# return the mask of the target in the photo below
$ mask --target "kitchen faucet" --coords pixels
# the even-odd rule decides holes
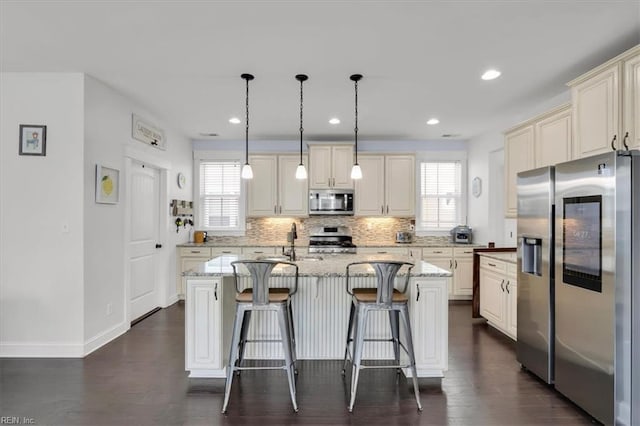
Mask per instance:
[[[290,230],[287,234],[287,241],[291,243],[289,250],[289,252],[284,254],[286,254],[289,258],[291,262],[296,261],[295,246],[295,239],[297,239],[297,231],[295,222],[293,222],[291,226]],[[283,253],[284,251],[284,246],[283,248]]]

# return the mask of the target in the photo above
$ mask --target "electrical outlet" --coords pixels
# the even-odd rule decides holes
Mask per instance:
[[[108,303],[106,307],[106,313],[107,315],[111,315],[113,312],[113,308],[112,303]]]

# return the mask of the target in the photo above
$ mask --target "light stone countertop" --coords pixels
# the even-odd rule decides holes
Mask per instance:
[[[452,277],[452,272],[437,267],[427,262],[413,259],[407,256],[389,255],[356,255],[342,254],[334,255],[321,254],[317,256],[307,256],[301,260],[295,262],[299,269],[299,277],[341,277],[346,276],[346,267],[349,263],[375,260],[390,261],[404,261],[416,264],[411,271],[411,277]],[[259,258],[265,258],[265,256],[231,255],[223,255],[201,264],[182,274],[187,277],[202,277],[231,275],[233,271],[230,263],[237,260],[255,260]],[[375,272],[371,267],[364,265],[351,268],[350,275],[357,276],[374,276]],[[295,274],[295,269],[291,266],[282,264],[275,267],[272,276],[291,275]],[[404,267],[397,275],[401,276],[407,272]],[[311,260],[316,258],[321,256],[321,260]],[[277,257],[273,255],[272,259]]]
[[[514,264],[517,263],[517,252],[480,252],[479,255],[489,258]]]
[[[359,243],[355,242],[357,247],[383,247],[387,248],[392,247],[404,248],[415,247],[458,247],[462,248],[469,247],[476,248],[487,246],[476,244],[439,243],[429,243],[419,242],[405,243],[383,242],[373,242]],[[176,247],[280,247],[284,246],[287,247],[291,244],[284,241],[274,242],[256,241],[241,241],[232,243],[226,242],[187,243],[179,244]],[[308,241],[296,242],[296,247],[308,247]]]

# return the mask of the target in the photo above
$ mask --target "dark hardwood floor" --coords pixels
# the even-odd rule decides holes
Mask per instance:
[[[246,371],[234,382],[228,415],[220,414],[224,384],[222,380],[188,379],[184,367],[184,304],[178,303],[155,314],[134,326],[129,332],[83,359],[0,359],[0,416],[25,417],[40,425],[299,425],[423,425],[592,425],[590,417],[560,395],[520,368],[515,359],[515,343],[478,320],[471,319],[471,304],[450,305],[449,370],[443,380],[421,380],[421,396],[424,412],[418,413],[410,386],[391,370],[365,370],[361,375],[361,382],[353,415],[347,412],[347,387],[340,373],[340,361],[300,361],[297,386],[299,413],[292,412],[285,375],[282,371]]]

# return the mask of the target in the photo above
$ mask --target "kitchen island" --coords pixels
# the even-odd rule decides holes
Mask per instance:
[[[345,269],[347,264],[358,261],[381,260],[400,260],[414,263],[407,290],[416,358],[418,377],[442,377],[447,368],[448,346],[448,289],[451,273],[428,263],[405,256],[376,254],[372,255],[327,255],[302,257],[296,263],[299,268],[298,291],[292,296],[297,352],[297,358],[302,360],[343,359],[351,298],[346,291]],[[202,263],[184,274],[186,279],[186,304],[185,363],[191,377],[224,377],[235,311],[235,289],[231,261],[256,258],[256,256],[224,255]],[[249,339],[279,339],[279,331],[275,317],[266,312],[254,312],[249,330]],[[247,344],[246,359],[282,359],[281,345],[277,343]],[[366,335],[371,338],[390,338],[388,315],[384,312],[371,314]],[[391,343],[370,342],[365,345],[364,359],[394,359]],[[371,268],[361,266],[352,268],[350,280],[355,287],[375,287],[375,274]],[[273,271],[270,286],[279,287],[292,285],[295,268],[280,264]],[[396,288],[402,288],[406,276],[403,269],[397,276]],[[240,276],[239,285],[243,288],[250,286],[248,274]]]

